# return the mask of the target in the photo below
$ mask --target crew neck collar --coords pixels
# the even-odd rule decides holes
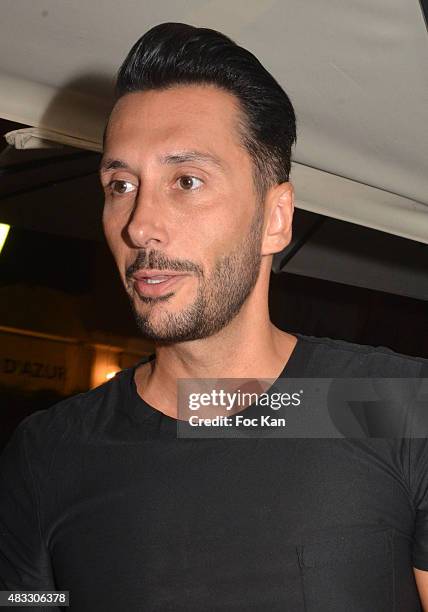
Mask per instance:
[[[141,364],[147,361],[152,361],[155,357],[154,353],[149,359],[142,360],[124,372],[120,379],[126,399],[126,404],[123,408],[132,413],[132,417],[138,421],[144,421],[151,417],[168,421],[176,425],[176,419],[158,410],[149,404],[139,395],[135,380],[135,371]],[[309,357],[310,342],[307,341],[306,335],[296,332],[291,333],[297,337],[297,341],[289,358],[278,378],[285,378],[302,377]]]

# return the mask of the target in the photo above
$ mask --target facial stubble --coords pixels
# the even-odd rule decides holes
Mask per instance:
[[[142,335],[158,344],[172,344],[209,337],[220,331],[234,319],[251,293],[257,281],[261,263],[261,249],[263,222],[263,209],[259,204],[255,213],[248,233],[231,252],[218,258],[210,276],[206,277],[202,268],[191,262],[165,261],[161,253],[153,252],[140,254],[136,261],[148,260],[148,264],[131,266],[134,272],[138,266],[192,272],[197,277],[198,283],[197,296],[192,304],[178,313],[164,313],[160,321],[153,320],[152,312],[162,303],[166,303],[173,297],[174,291],[159,298],[144,298],[136,296],[134,292],[128,291],[135,318]],[[145,301],[147,310],[143,315],[138,308],[138,301]]]

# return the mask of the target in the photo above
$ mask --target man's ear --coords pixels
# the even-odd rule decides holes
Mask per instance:
[[[265,202],[265,211],[267,216],[264,237],[262,255],[268,255],[280,252],[290,243],[292,235],[292,222],[294,210],[294,190],[293,185],[289,182],[285,182],[274,186],[268,191]]]

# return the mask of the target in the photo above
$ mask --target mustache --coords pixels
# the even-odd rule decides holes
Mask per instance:
[[[135,261],[126,269],[126,278],[129,280],[139,269],[146,269],[167,270],[177,272],[188,272],[195,273],[203,277],[204,275],[203,270],[200,266],[189,260],[181,260],[171,259],[167,257],[160,252],[155,250],[149,250],[143,248],[138,251]]]

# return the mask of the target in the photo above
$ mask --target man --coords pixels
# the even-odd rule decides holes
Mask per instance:
[[[290,377],[421,377],[428,363],[392,351],[280,331],[269,320],[267,297],[272,257],[290,242],[293,210],[293,188],[289,181],[291,147],[295,140],[295,115],[287,95],[253,55],[216,31],[179,24],[162,24],[149,31],[135,44],[118,73],[117,99],[107,126],[100,175],[105,194],[104,230],[142,333],[156,344],[155,358],[123,372],[104,385],[26,418],[18,427],[2,458],[0,517],[0,583],[3,589],[69,589],[72,610],[219,611],[415,612],[428,604],[428,449],[424,439],[365,438],[355,439],[295,438],[177,438],[177,379],[280,379]]]

